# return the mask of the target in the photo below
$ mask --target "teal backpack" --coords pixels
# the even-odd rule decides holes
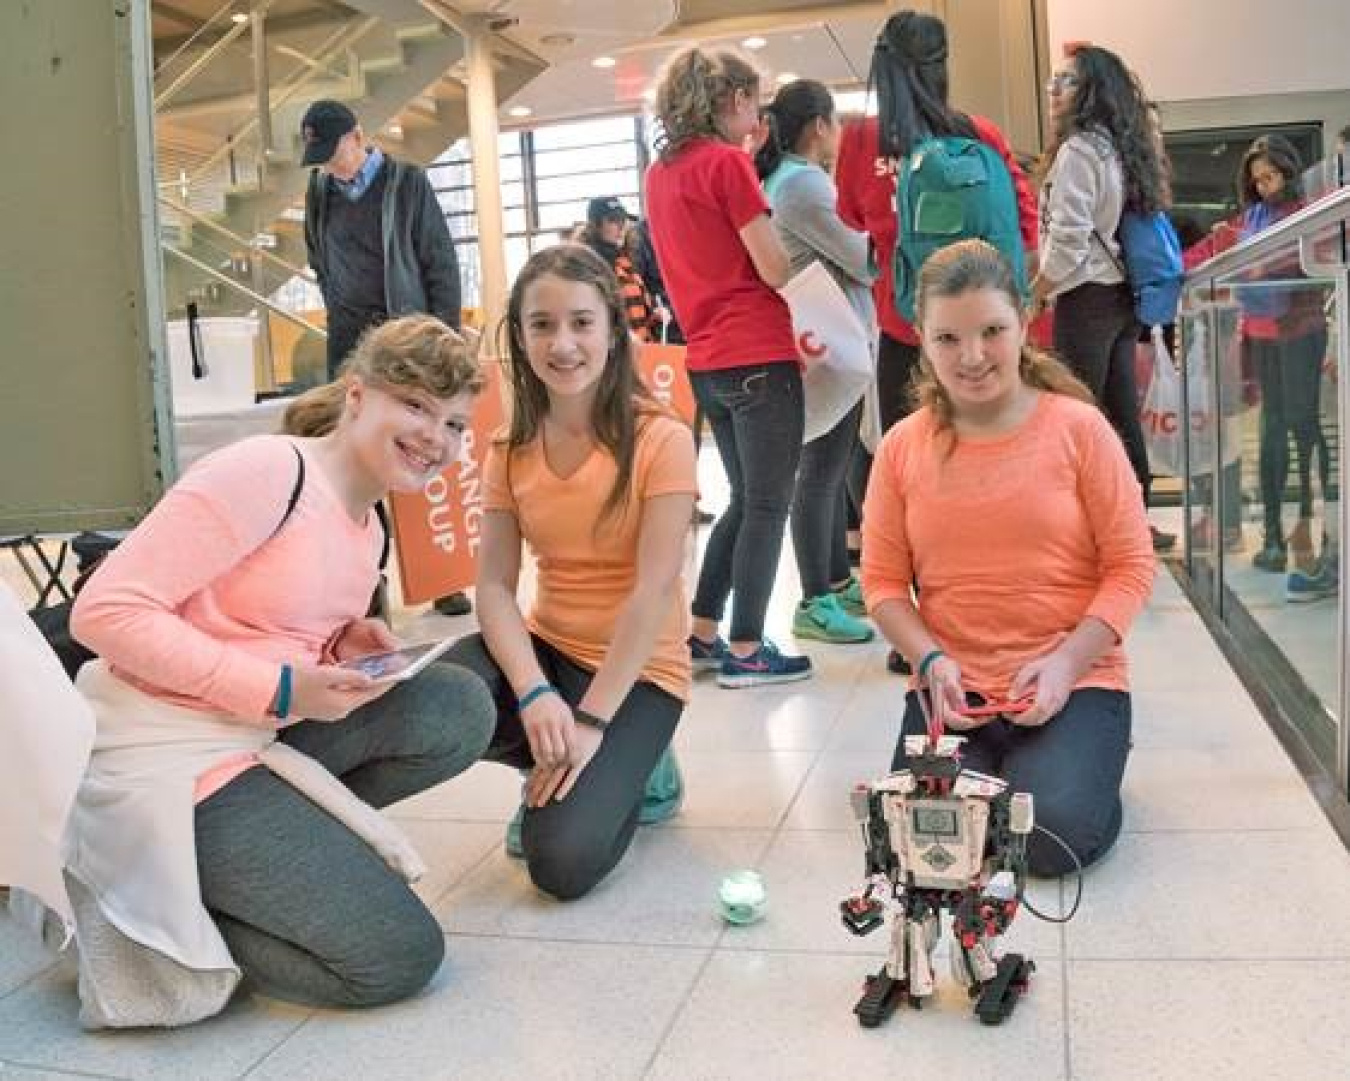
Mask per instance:
[[[927,258],[936,251],[962,239],[980,238],[997,248],[1010,262],[1018,289],[1024,299],[1028,296],[1024,248],[1019,225],[1017,200],[1010,172],[999,153],[980,140],[960,136],[931,137],[920,142],[900,166],[897,178],[898,239],[894,255],[894,293],[897,310],[907,320],[913,323],[919,272]]]

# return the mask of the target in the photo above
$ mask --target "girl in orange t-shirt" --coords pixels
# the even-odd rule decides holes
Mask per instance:
[[[518,832],[508,830],[508,850],[524,857],[534,884],[561,901],[584,895],[619,862],[642,819],[648,781],[668,781],[663,810],[673,814],[679,781],[668,748],[689,693],[688,618],[681,573],[696,488],[693,434],[655,401],[636,376],[632,344],[615,275],[594,252],[577,244],[540,251],[529,260],[513,286],[507,316],[513,409],[509,432],[492,446],[484,470],[484,513],[477,594],[481,633],[459,642],[450,655],[486,678],[498,707],[497,729],[487,758],[529,771]],[[516,598],[525,542],[537,565],[536,601],[526,614]]]
[[[1113,845],[1122,825],[1120,786],[1129,745],[1131,710],[1123,637],[1151,593],[1155,562],[1138,486],[1118,437],[1085,388],[1059,362],[1026,347],[1026,322],[1010,267],[995,249],[981,241],[962,241],[932,255],[921,270],[917,309],[921,341],[920,408],[885,435],[872,472],[864,515],[863,586],[870,614],[894,647],[912,662],[939,724],[966,737],[963,760],[972,769],[999,776],[1034,797],[1038,830],[1029,847],[1035,873],[1056,874],[1097,859]],[[904,735],[926,731],[918,689],[910,693],[892,768],[905,766]],[[971,706],[1005,704],[997,716],[969,715]]]

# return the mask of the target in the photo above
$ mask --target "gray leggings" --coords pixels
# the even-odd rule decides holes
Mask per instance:
[[[375,1006],[403,999],[425,987],[444,955],[444,936],[432,915],[404,881],[357,835],[266,769],[255,766],[198,805],[194,822],[201,895],[243,974],[266,993],[287,1000],[319,1006]],[[322,763],[364,801],[379,808],[422,791],[464,771],[484,753],[492,732],[494,711],[484,683],[462,667],[435,665],[336,723],[302,722],[285,730],[279,738]]]
[[[558,900],[572,900],[587,893],[616,866],[632,842],[648,777],[669,744],[683,710],[682,701],[649,682],[637,682],[614,715],[598,751],[564,800],[525,810],[520,841],[533,884]],[[456,643],[447,656],[477,672],[488,683],[497,707],[497,728],[486,758],[523,770],[534,765],[512,687],[490,654],[482,635],[474,634]],[[545,675],[570,706],[579,703],[594,675],[538,637],[533,638],[536,655]]]

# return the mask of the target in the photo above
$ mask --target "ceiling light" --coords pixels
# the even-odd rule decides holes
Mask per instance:
[[[643,101],[649,104],[654,104],[656,97],[656,90],[653,88],[648,88],[642,92],[640,96]]]
[[[231,15],[231,20],[236,24],[242,24],[249,21],[249,16],[247,13],[237,12]]]
[[[592,60],[592,66],[601,69],[607,69],[615,67],[617,62],[613,57],[605,56],[599,56]]]
[[[403,138],[404,130],[401,124],[394,122],[388,125],[387,128],[389,135],[395,138]]]
[[[532,115],[532,108],[521,105],[511,107],[507,112],[511,117],[518,118],[524,118]]]
[[[797,74],[792,72],[782,72],[776,76],[775,82],[779,85],[785,85],[798,79]]]
[[[755,36],[746,38],[742,42],[742,46],[748,50],[758,50],[763,48],[767,45],[767,41],[763,37]]]

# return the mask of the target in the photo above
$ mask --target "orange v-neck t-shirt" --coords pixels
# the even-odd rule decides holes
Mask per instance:
[[[617,474],[617,465],[607,451],[598,446],[566,479],[557,475],[546,461],[541,438],[508,454],[504,441],[493,444],[484,467],[484,510],[511,512],[537,563],[536,601],[525,619],[530,630],[583,667],[597,671],[607,654],[617,618],[636,582],[638,545],[644,502],[660,495],[697,493],[696,460],[691,431],[683,422],[658,414],[639,421],[629,500],[626,505],[606,518],[603,508]],[[658,638],[640,676],[683,701],[688,701],[691,675],[688,645],[689,617],[683,581],[672,591]]]

